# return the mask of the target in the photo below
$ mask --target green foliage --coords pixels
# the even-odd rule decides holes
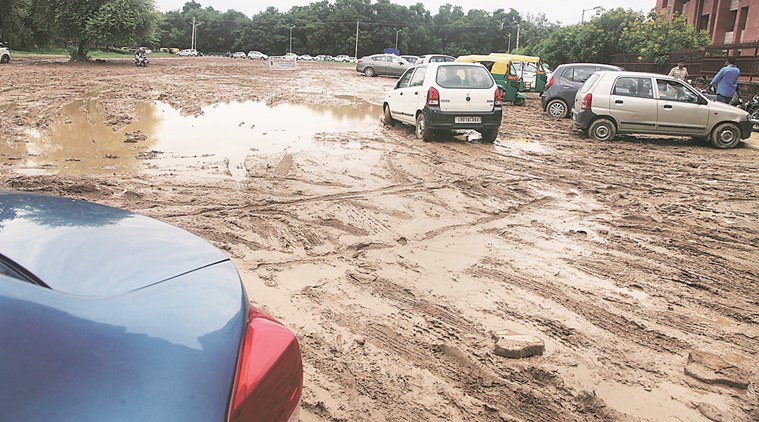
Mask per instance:
[[[669,52],[691,49],[702,48],[711,42],[706,30],[696,31],[694,27],[688,23],[684,16],[676,15],[670,20],[666,12],[658,13],[651,12],[646,19],[637,20],[623,30],[621,41],[627,51],[639,54],[642,60],[662,64],[670,63]]]
[[[614,54],[638,54],[641,61],[652,61],[658,63],[665,63],[669,61],[668,52],[680,50],[702,48],[710,43],[709,38],[705,31],[697,32],[684,17],[676,16],[670,21],[666,13],[658,14],[653,12],[646,16],[638,12],[617,8],[603,13],[587,22],[564,27],[554,31],[532,50],[533,54],[539,55],[545,61],[555,65],[572,62],[593,62],[610,63]]]

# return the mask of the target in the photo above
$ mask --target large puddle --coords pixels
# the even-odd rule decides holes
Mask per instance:
[[[150,165],[159,168],[203,169],[207,167],[224,166],[223,173],[242,180],[247,174],[244,165],[246,156],[258,154],[264,155],[313,149],[337,148],[341,145],[325,145],[314,140],[315,134],[328,133],[370,132],[376,129],[381,107],[362,102],[358,105],[280,104],[271,107],[261,102],[218,104],[206,107],[196,116],[183,116],[181,111],[161,102],[139,104],[135,110],[136,120],[119,130],[114,130],[98,111],[96,100],[85,100],[72,103],[64,107],[47,130],[29,130],[28,143],[11,145],[0,142],[0,153],[10,157],[24,156],[25,173],[85,174],[138,172],[144,169],[144,160],[150,160]]]

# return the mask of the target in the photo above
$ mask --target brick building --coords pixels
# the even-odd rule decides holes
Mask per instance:
[[[676,13],[687,16],[689,22],[699,30],[706,29],[712,40],[712,43],[717,45],[747,43],[759,41],[759,0],[656,0],[656,11],[666,10],[671,14]]]

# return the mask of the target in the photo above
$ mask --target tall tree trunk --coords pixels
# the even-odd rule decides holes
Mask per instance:
[[[78,48],[76,55],[77,56],[73,59],[76,61],[85,61],[87,58],[87,51],[86,47],[88,43],[88,39],[83,39],[79,41]]]

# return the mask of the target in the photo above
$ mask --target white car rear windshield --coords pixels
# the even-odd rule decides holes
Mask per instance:
[[[438,67],[436,81],[438,85],[444,88],[464,88],[487,89],[493,87],[494,81],[490,73],[484,67],[476,66],[450,65],[447,65]]]
[[[592,86],[595,82],[600,76],[598,73],[593,73],[585,82],[580,89],[580,92],[587,92]]]

